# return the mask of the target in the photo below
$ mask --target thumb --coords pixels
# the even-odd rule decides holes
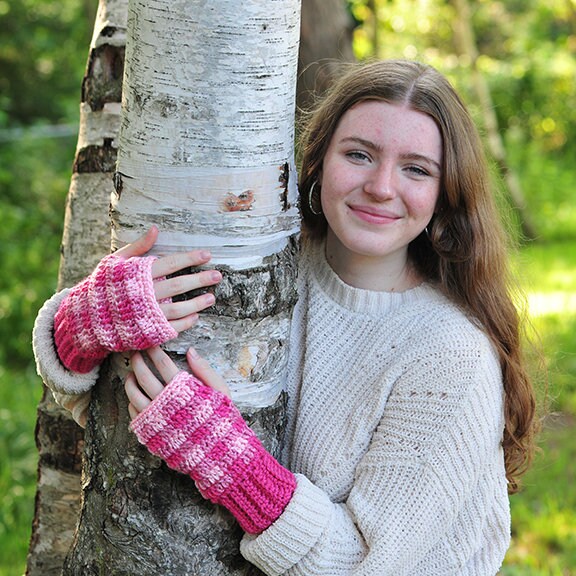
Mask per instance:
[[[158,229],[156,226],[152,226],[145,234],[132,243],[125,246],[115,252],[115,255],[127,259],[136,256],[141,256],[147,253],[154,245],[158,236]]]
[[[210,365],[207,360],[201,357],[193,347],[190,347],[186,354],[187,361],[193,375],[203,382],[205,384],[229,397],[232,397],[230,391],[225,381]]]

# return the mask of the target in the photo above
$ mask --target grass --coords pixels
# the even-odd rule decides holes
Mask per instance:
[[[37,453],[34,441],[34,430],[36,415],[36,407],[40,399],[41,387],[38,379],[31,368],[23,372],[0,367],[0,492],[1,496],[0,515],[0,576],[18,576],[23,574],[30,535],[33,513],[36,479]]]
[[[524,491],[511,498],[513,525],[513,541],[502,572],[503,576],[563,576],[576,575],[576,492],[574,488],[576,477],[576,445],[573,441],[576,428],[576,299],[573,289],[576,284],[576,242],[562,242],[534,244],[523,250],[519,269],[524,270],[524,284],[526,288],[531,319],[540,337],[548,374],[548,400],[550,404],[540,442],[540,450],[531,469],[524,479]]]

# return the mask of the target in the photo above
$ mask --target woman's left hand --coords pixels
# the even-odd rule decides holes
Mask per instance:
[[[135,352],[131,357],[131,365],[132,371],[127,377],[125,383],[125,389],[129,402],[128,408],[132,420],[141,412],[162,392],[167,384],[181,371],[168,355],[158,346],[145,351],[158,373],[161,379],[158,378],[147,364],[141,352]],[[203,383],[217,390],[230,397],[230,391],[224,380],[210,365],[204,358],[200,357],[194,348],[190,348],[185,355],[192,374]]]
[[[281,465],[266,449],[244,420],[242,415],[230,398],[226,383],[194,349],[189,349],[186,356],[192,374],[180,370],[161,348],[155,347],[146,351],[154,368],[147,366],[141,353],[135,353],[132,358],[133,373],[127,378],[125,386],[132,420],[130,427],[138,440],[152,454],[162,459],[170,469],[190,476],[203,497],[228,509],[247,533],[257,534],[267,529],[283,512],[296,490],[297,482],[293,473]],[[155,368],[159,374],[159,378],[153,374]]]

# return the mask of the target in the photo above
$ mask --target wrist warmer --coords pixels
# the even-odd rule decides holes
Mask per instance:
[[[121,352],[131,350],[142,350],[165,342],[177,336],[177,332],[171,327],[156,301],[151,270],[155,257],[137,257],[126,259],[111,254],[102,260],[91,275],[72,289],[60,306],[54,318],[54,338],[59,358],[67,369],[80,373],[87,373],[95,367],[111,352]]]
[[[296,487],[295,476],[270,455],[253,432],[246,424],[239,411],[227,396],[204,384],[186,372],[180,372],[170,382],[159,396],[132,421],[131,428],[140,442],[146,446],[150,452],[160,457],[173,469],[191,476],[203,497],[228,509],[247,533],[257,534],[266,529],[279,517],[290,500]]]

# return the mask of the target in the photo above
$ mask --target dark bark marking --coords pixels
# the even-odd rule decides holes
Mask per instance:
[[[123,188],[123,177],[125,177],[122,173],[118,172],[115,172],[113,178],[113,182],[116,195],[120,198]]]
[[[89,145],[77,151],[73,166],[73,173],[112,173],[116,168],[117,154],[117,150],[113,145],[113,140],[105,137],[103,145],[99,146],[95,145]]]
[[[93,111],[101,110],[107,102],[120,102],[121,100],[125,53],[124,47],[107,45],[106,44],[92,50],[89,56],[86,73],[82,85],[82,102],[88,103]],[[108,35],[112,35],[114,29],[110,27],[107,31]]]
[[[202,313],[242,319],[247,318],[255,319],[275,315],[293,307],[297,300],[296,285],[297,269],[295,255],[298,249],[296,240],[292,238],[288,246],[281,252],[265,258],[263,266],[242,270],[233,270],[227,267],[221,266],[216,266],[222,273],[223,279],[217,286],[191,291],[173,298],[175,302],[189,299],[206,292],[213,292],[216,297],[216,304]],[[198,269],[188,268],[179,271],[169,277],[187,274],[197,271]]]
[[[281,173],[279,177],[279,181],[281,185],[281,190],[280,199],[283,211],[289,210],[291,206],[288,200],[288,186],[290,174],[289,165],[288,163],[284,163],[284,164],[280,166]]]

